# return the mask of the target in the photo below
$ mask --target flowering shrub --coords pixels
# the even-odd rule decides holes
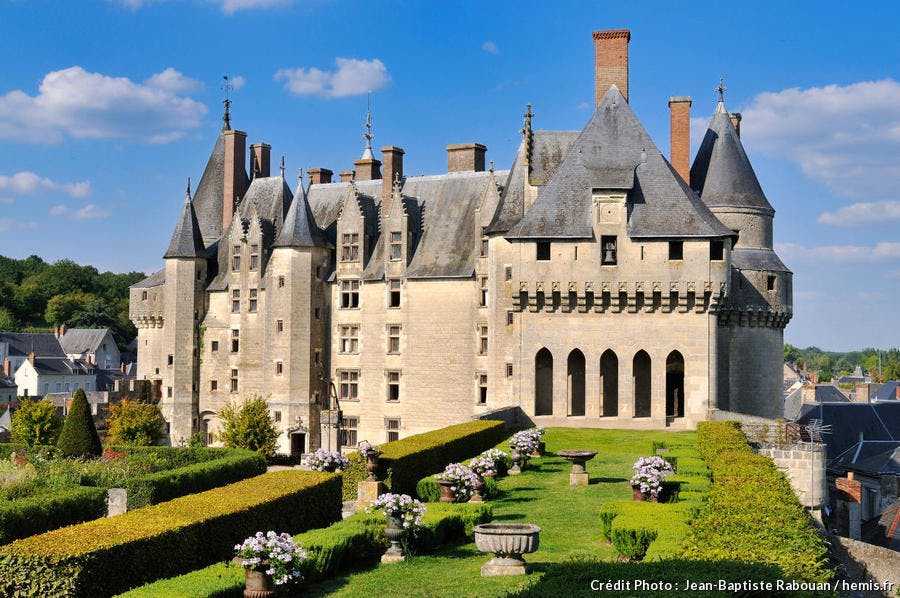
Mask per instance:
[[[471,469],[459,463],[452,463],[446,466],[445,471],[434,476],[439,481],[447,481],[452,482],[451,489],[454,493],[456,498],[456,502],[464,502],[471,497],[478,482],[477,474]]]
[[[305,551],[292,540],[291,536],[285,533],[277,534],[273,531],[269,531],[265,534],[259,532],[235,546],[236,556],[242,559],[242,566],[247,569],[262,570],[273,578],[275,584],[282,585],[292,581],[299,581],[301,577],[301,566],[307,555]]]
[[[634,474],[630,481],[633,486],[639,486],[642,493],[649,494],[655,498],[657,498],[662,487],[662,483],[667,475],[674,473],[672,466],[662,458],[658,456],[640,458],[633,466]]]
[[[487,456],[479,456],[470,460],[469,464],[469,468],[478,475],[483,476],[494,476],[497,472],[495,463],[493,459]]]
[[[359,442],[357,448],[360,453],[364,455],[370,452],[377,451],[377,447],[373,445],[366,440],[362,440],[364,441]]]
[[[525,430],[517,432],[510,438],[509,443],[511,450],[518,451],[521,455],[526,456],[537,450],[540,436],[535,433],[533,430]]]
[[[422,526],[422,518],[426,509],[423,503],[405,494],[401,494],[386,493],[380,495],[370,506],[366,508],[366,512],[370,514],[381,510],[385,516],[394,516],[399,517],[402,521],[404,532],[413,531]]]
[[[313,454],[305,456],[304,462],[311,470],[333,472],[345,469],[349,466],[349,460],[341,455],[339,452],[333,452],[319,447]]]

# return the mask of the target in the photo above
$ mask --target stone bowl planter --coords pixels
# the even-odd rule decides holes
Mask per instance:
[[[481,576],[514,575],[530,573],[530,569],[522,557],[523,554],[535,552],[539,546],[539,535],[541,528],[533,524],[503,523],[490,523],[475,526],[474,533],[476,546],[480,551],[494,554],[494,558],[481,567]]]
[[[586,462],[592,459],[597,455],[597,451],[583,450],[562,450],[557,452],[557,455],[571,462],[572,466],[570,474],[570,485],[587,485],[589,482],[589,476],[586,470]]]

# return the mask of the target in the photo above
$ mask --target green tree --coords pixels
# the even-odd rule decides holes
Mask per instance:
[[[155,446],[162,437],[165,423],[158,405],[125,399],[120,404],[111,406],[108,420],[109,430],[107,439],[109,444],[121,444],[135,446]]]
[[[16,319],[10,311],[10,310],[4,307],[0,307],[0,331],[13,332],[18,331],[18,323]]]
[[[56,446],[63,455],[69,457],[88,457],[99,456],[102,451],[102,446],[91,415],[89,405],[84,390],[79,388],[75,393]]]
[[[801,352],[794,346],[788,343],[785,343],[783,349],[784,357],[784,361],[788,363],[795,363],[797,359],[801,357]]]
[[[48,400],[37,400],[25,399],[21,401],[19,409],[14,412],[11,418],[11,438],[13,442],[24,444],[29,447],[40,444],[52,444],[56,442],[62,423],[58,416],[56,407]]]
[[[55,326],[64,323],[70,326],[74,314],[83,309],[86,302],[90,300],[98,300],[95,295],[78,291],[72,292],[54,296],[48,300],[44,314],[44,318],[48,324]]]
[[[265,398],[258,396],[252,396],[242,404],[231,402],[217,414],[223,426],[218,438],[227,446],[257,451],[267,456],[273,455],[276,450],[279,433],[276,429]]]

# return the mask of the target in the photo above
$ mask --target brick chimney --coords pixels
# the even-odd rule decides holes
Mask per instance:
[[[326,168],[316,167],[318,168],[310,168],[307,172],[311,184],[327,184],[332,182],[333,171]]]
[[[390,206],[392,187],[395,177],[398,177],[402,183],[403,177],[403,157],[405,153],[402,148],[394,146],[385,146],[381,148],[384,167],[384,175],[382,187],[382,215],[386,216],[389,210]]]
[[[687,96],[675,96],[670,98],[668,104],[670,111],[670,162],[673,167],[687,184],[690,185],[690,118],[691,98]]]
[[[60,337],[65,336],[66,332],[67,332],[67,328],[65,323],[62,323],[60,326],[60,333],[59,335]]]
[[[593,32],[593,36],[595,52],[595,107],[599,105],[611,85],[615,84],[626,100],[629,100],[628,44],[630,40],[630,30],[605,30]]]
[[[344,170],[339,172],[340,182],[350,182],[354,180],[355,174],[355,170]]]
[[[59,333],[59,326],[55,326],[54,329],[54,334],[56,338],[59,338],[60,334]]]
[[[738,111],[733,113],[729,113],[729,116],[739,138],[740,136],[740,127],[742,116]]]
[[[127,372],[127,366],[124,360],[121,360],[120,365],[120,370],[122,374],[126,374]]]
[[[835,485],[837,490],[844,494],[841,498],[845,500],[851,500],[857,503],[861,502],[861,490],[862,486],[860,482],[855,480],[855,473],[848,470],[846,478],[835,478]]]
[[[246,195],[246,175],[245,171],[246,157],[246,133],[238,130],[227,130],[222,132],[224,136],[225,146],[224,173],[223,202],[222,222],[223,232],[228,230],[231,223],[237,198]]]
[[[365,181],[381,179],[381,162],[373,158],[361,158],[361,159],[354,161],[355,170],[356,174],[355,177],[357,181]]]
[[[28,356],[28,360],[32,366],[34,366],[35,360],[35,354],[32,350],[32,352],[30,352]]]
[[[448,172],[463,172],[470,171],[481,172],[485,170],[485,154],[487,149],[484,145],[476,143],[465,143],[463,144],[455,144],[446,146],[448,161]]]
[[[10,377],[11,375],[11,363],[9,359],[5,359],[3,363],[3,372],[5,377]]]
[[[270,177],[270,155],[271,145],[263,143],[257,143],[250,146],[250,174],[251,178],[262,177]]]

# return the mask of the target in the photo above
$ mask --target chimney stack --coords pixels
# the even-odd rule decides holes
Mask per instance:
[[[332,182],[333,171],[326,168],[317,167],[319,168],[312,168],[308,169],[307,173],[311,184],[327,184]]]
[[[11,363],[9,359],[5,359],[3,363],[3,370],[4,376],[8,378],[9,377],[11,376]]]
[[[740,136],[740,124],[742,119],[742,115],[738,111],[733,113],[729,113],[729,116],[739,138]]]
[[[227,130],[222,132],[225,144],[224,177],[222,219],[222,227],[223,233],[229,229],[235,209],[237,198],[245,196],[246,190],[246,175],[245,171],[246,157],[246,133],[238,130]]]
[[[251,179],[259,177],[270,177],[270,155],[271,145],[263,143],[257,143],[250,146],[251,162]]]
[[[598,106],[610,87],[615,84],[627,102],[629,98],[629,86],[628,45],[630,38],[630,30],[606,30],[592,32],[595,48],[595,107]]]
[[[356,172],[355,179],[358,181],[362,181],[377,180],[382,178],[381,171],[381,162],[373,158],[361,158],[361,159],[354,161],[355,171]]]
[[[30,352],[28,356],[28,360],[32,366],[34,366],[35,360],[35,354],[32,350],[32,352]]]
[[[448,172],[463,172],[470,171],[481,172],[485,170],[485,154],[487,149],[484,145],[476,143],[465,143],[463,144],[455,144],[446,146],[448,158]]]
[[[65,336],[66,332],[67,332],[67,328],[65,323],[62,323],[60,326],[60,337]]]
[[[353,181],[355,174],[355,170],[344,170],[339,172],[340,182],[349,182]]]
[[[687,184],[690,185],[690,108],[692,102],[690,96],[675,96],[670,98],[668,104],[670,111],[670,162],[673,167]]]
[[[54,334],[56,338],[59,338],[60,335],[59,326],[55,326],[54,329]]]
[[[120,365],[120,370],[122,374],[126,374],[127,372],[127,366],[124,360],[121,360]]]
[[[390,207],[392,188],[395,177],[402,182],[403,178],[403,157],[405,153],[400,147],[392,146],[385,146],[381,148],[384,167],[384,176],[382,186],[382,215],[386,216]]]

